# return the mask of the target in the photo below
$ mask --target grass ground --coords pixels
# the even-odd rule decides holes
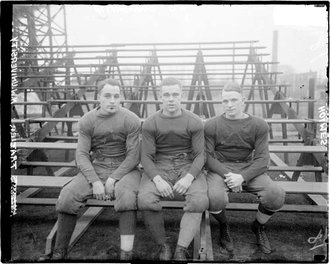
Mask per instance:
[[[257,249],[254,235],[250,229],[250,225],[254,219],[254,212],[238,212],[231,211],[227,213],[235,248],[235,255],[231,258],[218,247],[219,234],[216,220],[211,219],[213,246],[215,262],[260,262],[264,263],[281,262],[299,263],[304,262],[314,262],[318,255],[326,255],[325,248],[321,247],[315,250],[310,250],[313,245],[308,244],[308,238],[316,236],[321,228],[326,222],[326,218],[318,214],[312,214],[302,213],[298,214],[290,213],[277,213],[270,221],[267,226],[267,231],[274,250],[270,255],[261,254]],[[12,218],[12,262],[21,261],[35,262],[40,255],[44,253],[46,237],[56,221],[56,214],[53,206],[22,206],[18,208],[18,214]],[[106,209],[95,221],[69,254],[69,261],[95,262],[100,261],[118,261],[119,243],[118,216],[113,209]],[[135,245],[135,259],[142,260],[152,260],[152,253],[157,249],[149,233],[145,229],[140,212],[138,218]],[[167,234],[171,245],[174,250],[179,229],[179,224],[182,210],[164,210]],[[298,197],[290,197],[295,200]]]

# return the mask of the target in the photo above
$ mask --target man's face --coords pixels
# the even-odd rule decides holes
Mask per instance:
[[[242,114],[244,110],[244,100],[243,96],[239,93],[234,91],[223,91],[222,94],[222,101],[225,112],[227,118],[232,119],[238,119],[242,117]]]
[[[161,89],[161,97],[163,104],[163,114],[167,115],[174,116],[180,113],[181,108],[182,92],[180,86],[176,84],[177,85],[162,86]]]
[[[121,98],[120,92],[120,88],[118,86],[114,86],[107,84],[106,84],[101,91],[99,95],[100,106],[101,110],[104,114],[111,114],[116,113],[119,109]]]

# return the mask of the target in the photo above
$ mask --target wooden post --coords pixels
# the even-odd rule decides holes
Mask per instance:
[[[314,99],[315,97],[315,80],[316,79],[312,78],[310,79],[309,80],[309,99]],[[314,119],[314,102],[309,102],[308,105],[308,118],[313,119]]]
[[[278,64],[274,63],[278,61],[278,32],[276,29],[274,32],[273,30],[273,34],[272,51],[272,60],[273,64],[271,66],[271,71],[273,72],[277,72],[277,65]]]

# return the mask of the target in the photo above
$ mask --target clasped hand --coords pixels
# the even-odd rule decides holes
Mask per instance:
[[[109,177],[106,182],[104,186],[101,181],[97,181],[92,184],[93,186],[93,197],[98,200],[108,200],[106,199],[114,200],[115,198],[115,191],[114,193],[115,187],[115,182],[117,181]]]
[[[168,183],[163,179],[159,175],[155,176],[153,180],[155,184],[157,189],[162,197],[174,198],[175,197],[174,192],[175,192],[181,195],[185,194],[188,189],[190,186],[194,178],[191,174],[187,173],[183,178],[176,182],[172,189],[171,185]]]
[[[242,175],[240,174],[238,174],[230,172],[224,175],[226,177],[225,180],[224,180],[228,187],[234,192],[240,192],[242,189],[242,184],[244,181],[244,179]]]

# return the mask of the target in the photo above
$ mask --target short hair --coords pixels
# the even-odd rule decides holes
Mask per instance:
[[[110,79],[105,79],[99,82],[97,86],[98,93],[102,93],[101,92],[105,85],[118,86],[121,92],[121,84],[117,80],[109,78]]]
[[[164,78],[161,82],[160,84],[160,88],[162,88],[164,86],[179,85],[180,89],[182,89],[182,87],[181,82],[177,79],[173,77],[166,77],[168,78]]]
[[[232,91],[237,92],[241,94],[242,94],[242,89],[240,85],[236,82],[235,82],[229,81],[231,82],[227,82],[224,86],[223,91]]]

